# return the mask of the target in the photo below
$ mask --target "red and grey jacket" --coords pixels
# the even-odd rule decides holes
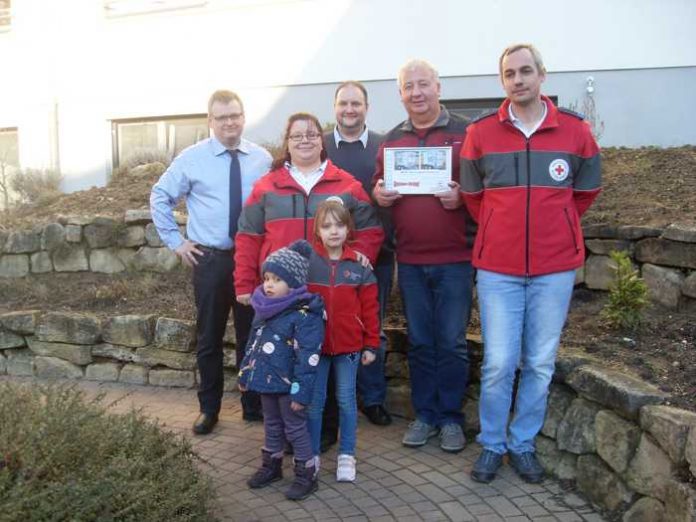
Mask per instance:
[[[588,124],[576,113],[555,107],[549,98],[541,96],[547,107],[547,115],[538,129],[528,138],[514,126],[509,116],[509,100],[505,101],[496,113],[486,115],[473,122],[468,128],[464,145],[461,150],[460,179],[462,195],[470,213],[480,224],[474,247],[473,264],[478,268],[511,275],[533,276],[575,269],[583,265],[585,254],[580,218],[600,192],[600,153]]]
[[[235,238],[235,290],[237,295],[250,294],[260,281],[260,267],[269,254],[299,239],[312,240],[314,216],[320,203],[331,196],[339,196],[350,211],[355,224],[355,233],[348,239],[354,249],[364,254],[375,264],[384,236],[382,228],[369,198],[359,181],[327,160],[325,172],[307,196],[285,167],[270,171],[256,182],[249,197],[245,203],[240,217],[238,232]]]
[[[376,278],[370,268],[362,266],[357,259],[355,251],[345,245],[341,260],[331,261],[322,244],[314,243],[314,252],[310,259],[307,289],[322,296],[327,316],[324,343],[322,347],[322,355],[334,355],[358,352],[365,348],[375,349],[380,345],[379,330],[379,318],[378,291]]]
[[[399,262],[420,265],[457,263],[471,260],[471,253],[476,227],[464,206],[452,210],[444,209],[438,198],[432,195],[404,195],[390,209],[395,232],[397,258]],[[441,107],[441,113],[434,125],[427,129],[415,129],[408,119],[388,132],[378,152],[373,185],[384,176],[384,149],[396,147],[452,147],[452,179],[455,180],[459,171],[459,153],[464,137],[467,121]]]

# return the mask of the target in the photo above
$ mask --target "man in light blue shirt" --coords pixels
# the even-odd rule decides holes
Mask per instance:
[[[254,182],[269,170],[272,158],[265,149],[242,138],[245,120],[242,102],[238,95],[230,91],[219,90],[213,93],[208,104],[208,123],[214,135],[186,149],[179,154],[152,189],[150,202],[153,221],[163,242],[180,257],[184,264],[193,269],[193,283],[197,314],[197,359],[200,378],[198,395],[201,413],[193,425],[193,432],[199,434],[208,434],[217,422],[223,391],[223,361],[222,342],[230,309],[233,309],[238,363],[242,360],[253,316],[253,308],[237,303],[233,283],[234,261],[234,236],[242,203],[249,196]],[[248,392],[242,395],[243,419],[248,420],[261,420],[260,399],[255,395]],[[187,238],[182,237],[174,218],[173,209],[182,198],[185,198],[188,213]]]

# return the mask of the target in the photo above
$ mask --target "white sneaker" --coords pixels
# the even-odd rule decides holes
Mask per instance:
[[[355,481],[356,475],[356,459],[352,455],[340,454],[337,458],[337,465],[336,478],[338,482],[351,482]]]

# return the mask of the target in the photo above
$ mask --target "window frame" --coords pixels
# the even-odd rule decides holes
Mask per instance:
[[[12,27],[12,4],[11,0],[3,0],[3,3],[7,3],[7,7],[2,7],[2,4],[0,4],[0,33],[10,31]],[[3,21],[6,20],[6,23]]]
[[[106,18],[117,18],[146,15],[183,10],[206,7],[209,3],[209,0],[102,0],[104,10]]]
[[[17,160],[15,164],[7,163],[11,166],[17,169],[21,169],[21,164],[19,154],[19,131],[18,127],[0,127],[0,135],[5,135],[5,134],[9,135],[14,134],[16,142],[15,141],[16,155]],[[0,161],[2,161],[2,158],[0,158]]]
[[[485,98],[472,98],[444,99],[440,102],[451,112],[463,116],[472,120],[490,111],[497,110],[506,98],[504,97],[487,97]],[[553,95],[548,96],[555,105],[558,106],[558,96]]]
[[[203,120],[208,130],[206,137],[209,135],[208,118],[207,113],[195,113],[193,114],[153,116],[146,117],[114,119],[110,120],[111,126],[112,160],[112,165],[114,169],[119,167],[123,158],[121,158],[121,136],[119,132],[119,127],[123,125],[142,124],[155,123],[158,127],[158,140],[157,149],[165,153],[170,154],[170,149],[174,150],[175,142],[170,144],[170,138],[176,139],[176,136],[170,136],[167,124],[177,121],[188,120],[192,122]]]

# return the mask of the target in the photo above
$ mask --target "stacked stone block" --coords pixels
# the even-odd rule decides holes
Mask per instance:
[[[13,278],[52,272],[83,272],[87,271],[110,274],[127,270],[167,272],[179,266],[180,262],[176,255],[164,246],[157,233],[148,210],[128,210],[122,220],[100,217],[72,216],[59,218],[57,222],[27,230],[15,231],[0,236],[0,277]],[[187,216],[174,213],[183,235]]]
[[[614,275],[613,268],[609,253],[613,250],[622,250],[628,252],[648,287],[651,299],[669,308],[690,311],[696,310],[696,226],[673,224],[663,229],[635,226],[614,227],[602,225],[589,226],[584,228],[586,246],[588,254],[585,265],[582,280],[589,289],[607,290]]]
[[[629,522],[696,521],[696,491],[694,487],[696,466],[696,413],[668,406],[669,396],[653,386],[629,375],[602,368],[600,362],[572,356],[560,356],[550,393],[546,420],[536,443],[539,458],[546,470],[560,479],[574,485],[596,505],[611,513],[613,518]]]
[[[133,384],[161,386],[192,387],[197,383],[195,347],[195,326],[193,322],[148,315],[124,315],[101,319],[91,314],[55,312],[43,313],[34,310],[0,314],[0,374],[49,378],[83,379]],[[234,346],[225,346],[226,388],[231,391],[236,385]]]

